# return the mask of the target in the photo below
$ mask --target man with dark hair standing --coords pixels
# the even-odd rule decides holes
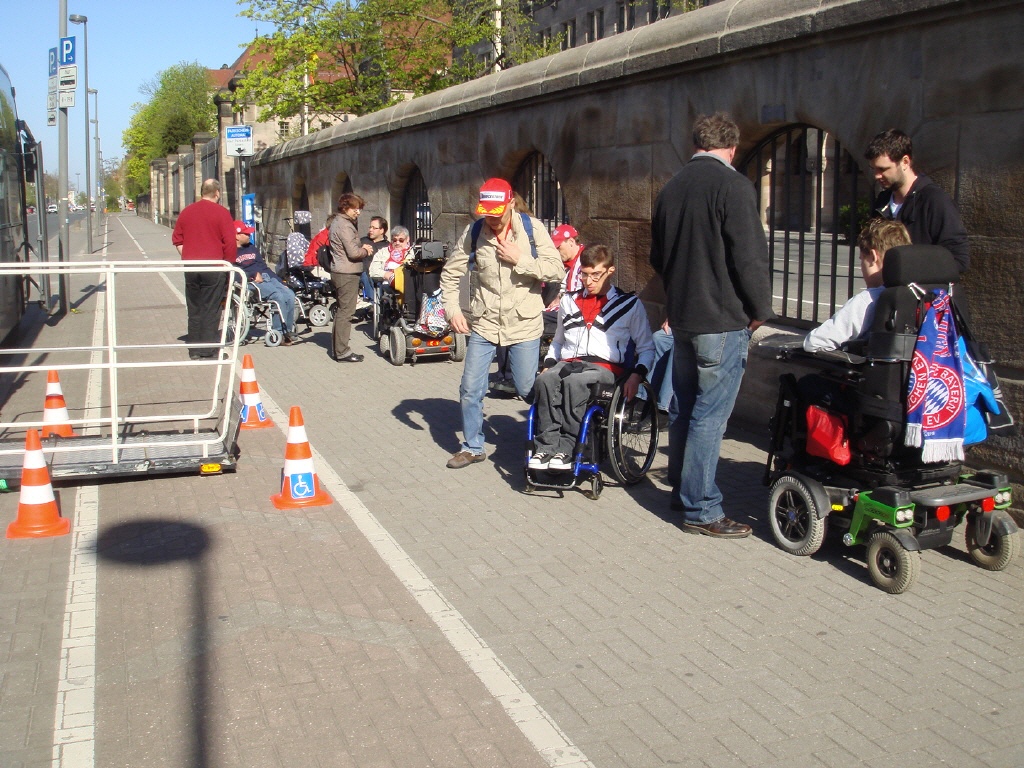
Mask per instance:
[[[183,260],[223,260],[233,265],[236,255],[236,240],[235,223],[229,211],[219,204],[221,194],[219,181],[207,178],[201,185],[201,199],[187,206],[179,215],[172,233],[172,240]],[[226,296],[227,272],[185,272],[185,293],[188,321],[187,343],[210,344],[219,341],[218,330],[221,303]],[[205,348],[190,348],[190,359],[215,358],[217,350]]]
[[[962,273],[969,267],[968,236],[958,211],[949,195],[923,174],[917,173],[913,167],[913,149],[910,137],[900,130],[889,129],[875,136],[869,144],[864,156],[870,163],[876,181],[882,189],[874,204],[875,215],[899,221],[905,225],[914,244],[940,245],[952,253]]]
[[[684,513],[683,531],[728,539],[749,536],[751,527],[726,518],[715,476],[722,438],[742,381],[752,331],[773,316],[766,240],[752,184],[732,167],[739,139],[739,128],[725,113],[698,116],[693,128],[694,156],[658,195],[653,218],[650,261],[666,287],[668,320],[674,339],[673,382],[679,413],[669,430],[669,478],[672,485],[672,509]]]

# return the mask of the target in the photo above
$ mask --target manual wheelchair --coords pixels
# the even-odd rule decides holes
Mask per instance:
[[[232,281],[228,297],[227,328],[227,341],[232,341],[237,327],[239,345],[247,344],[252,329],[261,329],[265,332],[263,337],[266,347],[278,347],[284,339],[283,332],[273,328],[273,318],[276,314],[284,327],[284,319],[279,302],[262,298],[258,283],[246,281],[244,285],[237,278]]]
[[[874,316],[866,340],[848,343],[843,351],[808,353],[798,346],[780,348],[778,358],[817,371],[798,380],[792,372],[781,375],[764,483],[770,485],[769,520],[776,543],[789,554],[805,556],[818,552],[828,529],[839,530],[845,545],[867,544],[866,562],[872,583],[888,593],[899,594],[910,588],[920,571],[920,551],[950,545],[955,528],[964,520],[967,551],[973,561],[987,570],[1003,570],[1019,553],[1021,545],[1016,526],[1007,511],[1012,498],[1006,474],[987,470],[969,472],[960,461],[923,462],[920,448],[905,446],[907,390],[918,335],[934,289],[943,287],[952,295],[959,275],[951,254],[939,246],[902,246],[887,252],[883,266],[884,289],[876,300]],[[815,447],[809,420],[823,411],[841,426],[832,451]]]
[[[435,317],[429,323],[423,316],[425,302],[439,302],[441,270],[446,259],[445,246],[437,241],[414,245],[401,268],[403,272],[401,290],[396,290],[386,285],[376,285],[372,306],[371,335],[377,341],[381,354],[397,367],[408,361],[414,364],[419,360],[428,357],[442,356],[454,361],[465,360],[467,340],[465,336],[454,332],[448,323]]]
[[[613,476],[624,485],[636,484],[647,474],[657,453],[659,438],[656,398],[647,381],[643,381],[636,397],[629,402],[624,398],[624,376],[612,384],[596,383],[591,386],[591,393],[573,451],[571,470],[562,472],[529,468],[529,461],[534,452],[535,425],[537,416],[536,406],[531,404],[527,419],[527,437],[525,463],[525,493],[533,493],[539,489],[555,490],[559,493],[579,487],[589,499],[598,500],[605,484],[600,464],[606,460]]]

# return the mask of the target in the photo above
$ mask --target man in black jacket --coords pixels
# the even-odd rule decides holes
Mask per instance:
[[[943,246],[953,254],[962,273],[969,267],[968,236],[957,209],[949,195],[923,174],[916,173],[913,168],[911,137],[900,130],[889,129],[875,136],[868,146],[865,155],[873,170],[875,179],[882,189],[874,204],[875,215],[897,220],[905,225],[914,244],[930,244]]]
[[[754,330],[773,316],[766,240],[752,184],[731,166],[739,139],[739,128],[726,114],[700,115],[692,127],[696,152],[684,168],[663,188],[657,199],[652,224],[651,264],[661,276],[666,289],[668,321],[674,337],[673,382],[679,413],[669,430],[669,477],[673,486],[672,509],[684,512],[684,531],[718,537],[737,538],[750,535],[751,527],[726,518],[715,477],[722,438],[736,399],[746,364],[748,344]]]

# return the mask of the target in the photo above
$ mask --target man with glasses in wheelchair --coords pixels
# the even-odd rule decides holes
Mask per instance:
[[[584,288],[564,294],[558,312],[558,326],[544,363],[544,369],[534,383],[536,418],[534,433],[534,452],[528,462],[529,470],[571,471],[574,449],[594,384],[611,384],[628,373],[622,387],[625,400],[632,401],[654,360],[654,346],[645,309],[635,294],[620,291],[611,284],[615,272],[614,255],[606,245],[593,245],[581,255],[580,277]]]

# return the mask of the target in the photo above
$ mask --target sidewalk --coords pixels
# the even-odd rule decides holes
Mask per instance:
[[[815,558],[793,558],[776,548],[767,525],[761,435],[728,433],[719,476],[732,517],[755,526],[755,536],[735,542],[685,535],[667,518],[663,449],[649,481],[625,490],[610,484],[596,503],[579,494],[527,496],[522,490],[523,403],[488,399],[489,461],[455,472],[443,467],[458,445],[458,364],[432,361],[396,368],[375,354],[360,325],[352,335],[363,364],[339,366],[328,359],[329,326],[289,349],[249,344],[265,401],[280,429],[244,432],[237,474],[111,482],[95,485],[98,515],[94,626],[74,628],[95,637],[93,703],[65,702],[65,726],[94,762],[76,762],[72,748],[53,764],[57,687],[79,684],[60,669],[66,593],[74,539],[0,540],[0,765],[7,766],[517,766],[572,765],[619,766],[1021,766],[1024,762],[1024,609],[1020,608],[1021,562],[1000,573],[985,572],[968,562],[961,546],[924,553],[919,583],[905,596],[888,596],[871,585],[860,551],[829,545]],[[321,481],[336,501],[329,507],[276,511],[268,497],[279,490],[288,409],[301,405]],[[169,230],[128,214],[110,217],[108,259],[174,259]],[[175,336],[184,331],[185,309],[169,287],[160,295],[133,296],[142,330],[149,323]],[[70,343],[91,333],[95,296],[57,326],[43,329],[39,344]],[[33,383],[24,383],[8,401],[25,411],[42,408]],[[0,519],[5,527],[17,511],[17,494],[0,495]],[[59,489],[65,517],[79,507],[76,487]],[[63,386],[71,408],[84,383],[70,381]]]

